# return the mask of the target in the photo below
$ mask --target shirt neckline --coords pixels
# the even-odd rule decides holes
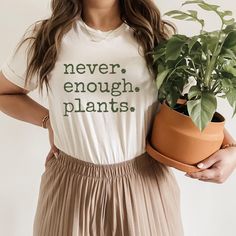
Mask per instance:
[[[113,38],[117,36],[121,33],[128,27],[127,23],[123,21],[118,27],[113,30],[105,31],[104,31],[97,29],[91,27],[84,22],[82,18],[79,18],[78,20],[78,24],[79,24],[82,31],[90,37],[92,35],[93,38],[97,40],[95,41],[100,41],[102,40],[107,36],[106,40],[107,39]]]

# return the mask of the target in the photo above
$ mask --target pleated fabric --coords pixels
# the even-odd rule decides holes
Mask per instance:
[[[183,236],[184,232],[181,218],[180,205],[180,189],[173,173],[171,169],[155,160],[146,152],[130,160],[113,164],[107,164],[103,165],[87,162],[71,156],[59,150],[59,158],[54,157],[48,162],[44,171],[41,177],[38,200],[33,227],[33,236]]]

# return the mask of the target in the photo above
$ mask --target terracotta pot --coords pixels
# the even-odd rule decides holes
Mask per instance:
[[[155,159],[165,164],[186,172],[198,172],[200,169],[196,167],[196,164],[205,159],[218,150],[219,150],[222,144],[224,136],[224,130],[225,118],[217,112],[213,116],[219,120],[216,122],[210,122],[202,132],[196,127],[190,117],[171,108],[164,102],[161,106],[159,111],[154,118],[154,122],[152,127],[150,140],[147,139],[147,145],[146,147],[147,153]],[[184,104],[185,102],[181,99],[178,103]]]

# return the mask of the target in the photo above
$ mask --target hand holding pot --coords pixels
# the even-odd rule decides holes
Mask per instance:
[[[194,173],[186,173],[186,176],[207,182],[220,183],[224,183],[226,180],[232,173],[236,167],[236,147],[227,147],[229,148],[220,149],[206,159],[197,165],[201,169],[203,169],[201,171]]]

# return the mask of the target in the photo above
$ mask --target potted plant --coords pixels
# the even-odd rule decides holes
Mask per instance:
[[[196,166],[199,162],[208,157],[221,147],[224,136],[224,130],[225,120],[223,116],[217,112],[217,97],[226,99],[233,109],[233,117],[236,112],[236,24],[231,11],[222,11],[219,6],[206,3],[205,1],[200,0],[183,2],[182,6],[194,4],[206,11],[215,12],[221,21],[221,26],[219,30],[209,32],[205,30],[205,20],[200,18],[197,10],[190,10],[184,11],[176,10],[170,11],[164,14],[180,20],[193,21],[200,24],[201,29],[199,34],[190,37],[180,34],[175,34],[167,40],[162,42],[153,49],[152,53],[153,61],[153,65],[157,72],[156,83],[158,90],[158,99],[160,102],[160,109],[155,116],[150,135],[147,140],[146,151],[154,158],[163,163],[183,171],[190,172],[200,171]]]

